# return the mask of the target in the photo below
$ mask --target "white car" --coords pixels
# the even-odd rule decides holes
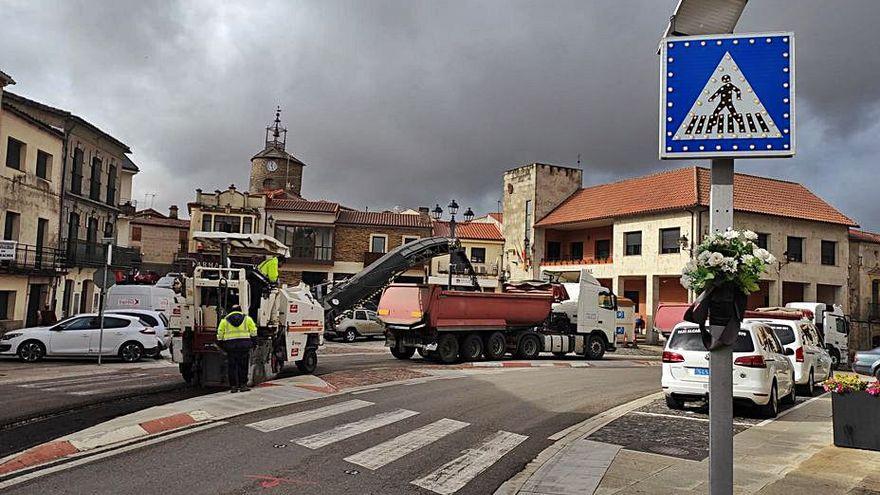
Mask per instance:
[[[769,326],[759,322],[744,322],[733,346],[733,395],[735,401],[744,401],[758,406],[765,417],[775,417],[779,409],[779,400],[792,404],[795,399],[794,371],[785,354],[784,349]],[[682,409],[686,401],[708,399],[709,353],[703,346],[699,328],[691,323],[679,323],[673,330],[662,355],[662,375],[661,384],[668,406],[673,409]]]
[[[353,342],[360,336],[371,338],[384,335],[384,325],[378,319],[376,311],[364,309],[356,309],[352,312],[347,312],[335,323],[335,335],[342,337],[345,342]]]
[[[169,348],[171,340],[171,335],[168,330],[169,320],[165,313],[160,311],[135,309],[125,310],[108,310],[104,314],[115,314],[129,316],[138,318],[147,326],[152,327],[155,331],[156,336],[159,341],[159,348],[156,354],[157,358],[161,351]]]
[[[105,315],[103,338],[100,337],[100,321],[97,313],[76,315],[51,326],[29,328],[10,331],[0,337],[0,355],[17,355],[23,362],[36,362],[47,356],[97,356],[99,352],[105,356],[117,356],[127,362],[138,362],[144,355],[157,352],[158,342],[153,328],[143,324],[139,318],[121,315]]]
[[[796,385],[801,386],[808,395],[812,396],[815,391],[816,384],[828,379],[832,374],[832,357],[822,344],[815,327],[812,322],[801,320],[749,318],[745,320],[764,323],[770,327],[784,348],[791,349],[791,354],[785,353],[794,370]]]

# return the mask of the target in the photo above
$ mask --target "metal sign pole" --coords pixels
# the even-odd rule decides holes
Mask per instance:
[[[108,269],[112,260],[112,244],[106,242],[107,255],[103,269],[103,282],[101,285],[99,312],[99,318],[100,322],[99,333],[98,358],[98,365],[102,365],[103,338],[104,330],[104,314],[106,294],[108,283],[107,277],[108,275]]]
[[[733,411],[732,382],[732,346],[722,346],[710,352],[709,409],[709,450],[709,482],[711,495],[733,495]],[[723,233],[729,228],[733,228],[733,193],[734,159],[713,159],[711,163],[710,216],[710,228],[712,232]]]

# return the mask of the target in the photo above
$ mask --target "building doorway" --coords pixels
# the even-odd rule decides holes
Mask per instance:
[[[62,298],[62,318],[65,318],[73,314],[71,306],[73,303],[74,281],[69,279],[64,281],[64,290]]]
[[[30,284],[27,304],[26,323],[26,327],[31,327],[36,326],[41,323],[39,318],[41,309],[45,308],[48,297],[49,288],[48,284]]]
[[[796,282],[783,282],[782,287],[782,305],[792,302],[800,302],[805,300],[804,296],[805,290],[805,284]]]
[[[79,308],[79,312],[92,312],[92,306],[93,296],[95,291],[95,287],[94,282],[85,279],[82,283],[82,288],[80,296]]]

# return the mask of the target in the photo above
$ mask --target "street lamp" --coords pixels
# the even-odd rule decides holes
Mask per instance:
[[[456,240],[456,222],[455,215],[457,214],[459,207],[458,203],[453,199],[447,206],[450,214],[449,229],[449,237],[454,240]],[[448,269],[448,287],[452,289],[452,265],[453,267],[452,259],[453,251],[450,249],[450,257]],[[443,210],[437,203],[432,212],[434,219],[439,221],[442,218]],[[469,206],[463,215],[466,222],[470,222],[474,218],[474,214],[471,208]],[[456,249],[454,246],[452,250]]]

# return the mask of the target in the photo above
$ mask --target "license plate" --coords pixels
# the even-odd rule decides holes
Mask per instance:
[[[697,368],[693,368],[694,375],[699,376],[709,376],[710,372],[709,368],[704,368],[701,367]]]

